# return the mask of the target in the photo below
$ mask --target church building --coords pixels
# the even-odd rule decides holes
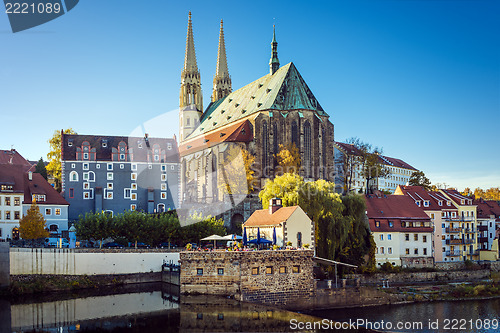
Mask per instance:
[[[333,156],[334,128],[329,116],[323,109],[307,85],[294,64],[289,63],[281,67],[278,58],[276,35],[274,29],[271,45],[271,58],[269,64],[269,73],[233,92],[227,61],[223,25],[221,20],[217,63],[210,103],[205,109],[203,105],[200,74],[196,59],[191,12],[189,14],[184,66],[181,76],[180,104],[179,119],[180,123],[179,146],[181,169],[181,198],[183,205],[207,204],[211,205],[229,200],[223,184],[230,175],[224,167],[232,149],[236,147],[252,155],[255,159],[251,168],[254,172],[253,190],[246,193],[244,201],[253,198],[258,202],[257,194],[268,179],[272,179],[280,173],[276,157],[281,145],[287,146],[293,143],[299,149],[301,160],[300,174],[307,180],[325,179],[334,182],[334,160]],[[246,209],[241,219],[246,219],[251,215],[252,209]],[[237,203],[231,202],[233,210]]]

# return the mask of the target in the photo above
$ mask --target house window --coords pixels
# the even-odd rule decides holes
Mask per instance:
[[[380,221],[375,221],[375,227],[379,228],[380,226]]]
[[[45,211],[45,215],[51,215],[51,209],[50,208],[46,208]]]
[[[61,209],[60,208],[56,208],[55,210],[55,214],[56,216],[60,216],[61,214]]]
[[[130,199],[131,197],[131,189],[126,189],[128,188],[124,189],[124,198],[126,199]]]
[[[171,170],[175,170],[175,166],[173,165],[171,165]]]
[[[406,255],[409,255],[410,254],[410,250],[411,249],[407,248],[405,250]]]
[[[20,206],[20,198],[18,197],[14,197],[14,206]]]
[[[418,255],[418,248],[415,248],[414,250],[414,254],[417,255]]]
[[[381,247],[380,249],[380,253],[383,254],[385,253],[384,247]]]
[[[100,164],[96,164],[95,167],[96,165],[96,169],[100,169]]]
[[[109,190],[113,190],[113,183],[107,183],[107,189]]]
[[[287,270],[286,271],[286,266],[280,266],[279,271],[280,274],[286,274]]]
[[[107,191],[106,196],[106,198],[112,200],[113,198],[113,192]]]
[[[423,235],[423,242],[426,243],[427,241],[427,236],[425,235]]]
[[[125,160],[125,154],[121,154],[119,155],[120,159],[121,160]],[[123,165],[120,165],[121,169]]]
[[[424,248],[423,251],[423,255],[427,255],[427,248]]]
[[[266,269],[266,274],[273,274],[273,267],[271,266],[267,266]]]
[[[224,269],[222,268],[218,268],[217,273],[218,271],[218,275],[224,275]]]
[[[167,193],[165,192],[161,192],[161,199],[165,200],[166,198],[167,200]]]
[[[388,224],[391,229],[394,225],[393,221],[389,221]]]
[[[162,191],[166,191],[167,189],[167,184],[163,183],[161,185],[161,189]]]
[[[136,193],[132,193],[131,196],[131,200],[137,200],[137,194]]]
[[[300,273],[300,266],[298,265],[293,265],[292,268],[292,273]]]
[[[132,183],[131,186],[132,191],[133,190],[137,190],[137,183]]]
[[[133,211],[137,210],[136,209],[136,205],[135,204],[131,204],[130,206],[130,210]]]
[[[124,164],[120,164],[120,169],[124,169]]]
[[[132,164],[131,166],[131,170],[134,171],[138,170],[137,169],[137,164]]]
[[[259,268],[257,267],[252,267],[252,275],[258,275],[259,273]]]
[[[113,180],[114,177],[112,172],[108,172],[107,175],[107,180]]]
[[[381,241],[385,240],[384,239],[383,235],[384,236],[383,234],[379,234],[381,235],[379,236]]]
[[[131,173],[131,180],[137,180],[137,173]]]
[[[409,237],[410,238],[409,234],[405,234],[405,241],[409,241]]]
[[[11,218],[11,212],[9,211],[5,211],[5,218],[6,220],[10,220]]]
[[[388,247],[388,254],[392,254],[392,247]]]
[[[166,181],[167,179],[167,175],[165,174],[161,174],[161,181]]]
[[[197,275],[203,275],[203,268],[197,268]]]
[[[90,199],[90,192],[86,191],[83,193],[83,198],[86,199]]]
[[[70,188],[69,191],[69,198],[74,198],[74,188]]]
[[[83,163],[83,170],[89,170],[89,163]]]
[[[72,163],[71,165],[71,169],[72,167],[73,169],[76,167],[75,163]]]
[[[84,153],[83,155],[83,159],[86,160],[90,159],[89,158],[89,154],[88,153]]]
[[[83,180],[88,181],[89,177],[89,173],[88,172],[84,172],[83,175]]]
[[[9,197],[5,197],[5,204],[6,206],[10,206],[11,204],[11,198]]]
[[[414,234],[414,241],[418,241],[418,234]]]
[[[392,240],[392,235],[390,234],[387,235],[387,240]]]
[[[166,172],[166,165],[164,164],[161,165],[161,170],[162,172]]]
[[[90,188],[90,184],[91,183],[85,182],[83,184],[83,189],[85,190]]]
[[[111,170],[109,171],[113,170],[113,164],[111,163],[107,163],[107,170]]]
[[[70,181],[74,182],[78,182],[78,173],[75,171],[71,171],[70,174]]]
[[[172,144],[171,143],[167,143],[167,149],[170,150],[172,149]]]
[[[20,212],[18,211],[14,211],[14,218],[15,220],[19,220],[20,218]]]
[[[153,165],[152,164],[148,164],[148,169],[150,169],[150,171],[153,167]]]

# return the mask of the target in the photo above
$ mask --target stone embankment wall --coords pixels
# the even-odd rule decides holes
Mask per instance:
[[[468,269],[464,261],[460,262],[436,262],[433,267],[439,270],[451,271],[460,270],[466,270]],[[500,271],[500,261],[474,261],[473,263],[474,265],[478,265],[482,268],[485,269],[489,269],[496,272]]]
[[[491,273],[489,270],[480,269],[482,270],[457,271],[425,272],[412,272],[392,273],[368,275],[352,275],[351,278],[359,278],[361,284],[368,285],[381,285],[384,280],[388,280],[389,284],[406,284],[432,282],[452,282],[471,281],[485,279],[489,278]]]
[[[9,252],[10,246],[8,242],[0,242],[0,288],[4,287],[8,287],[10,283],[10,273],[9,269],[10,265],[10,259]]]
[[[194,293],[235,296],[240,300],[277,305],[309,303],[314,296],[315,284],[312,278],[313,256],[313,250],[276,251],[200,252],[181,252],[180,259],[182,269],[180,277],[181,287],[181,293]]]
[[[161,272],[163,261],[169,262],[178,263],[179,257],[179,252],[168,252],[164,250],[126,250],[118,249],[114,250],[110,249],[105,250],[91,249],[55,249],[33,248],[10,248],[10,275],[39,274],[66,275],[95,275],[118,274],[127,274]]]
[[[384,305],[394,303],[403,302],[407,299],[402,295],[395,295],[386,293],[373,288],[363,287],[357,288],[322,289],[317,289],[313,305],[314,309],[331,308],[340,308],[362,306]]]

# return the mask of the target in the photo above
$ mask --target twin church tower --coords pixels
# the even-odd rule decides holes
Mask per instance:
[[[192,133],[199,123],[203,113],[203,98],[202,94],[200,73],[197,64],[192,25],[191,12],[189,12],[185,57],[183,70],[181,76],[180,103],[180,142],[184,140]],[[221,19],[216,71],[213,82],[213,89],[211,97],[211,104],[229,95],[232,91],[232,84],[228,69],[224,37],[223,22]],[[277,44],[274,31],[273,30],[272,51],[272,55],[270,65],[272,75],[279,67],[279,61],[277,55]]]

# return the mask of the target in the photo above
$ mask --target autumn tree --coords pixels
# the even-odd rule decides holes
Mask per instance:
[[[60,192],[61,190],[61,131],[56,130],[51,138],[48,142],[50,146],[50,151],[47,155],[49,162],[46,168],[48,173],[54,178],[55,185],[55,189]],[[64,134],[78,134],[70,128],[69,129],[63,130]]]
[[[219,187],[226,193],[232,195],[246,195],[254,190],[254,172],[251,168],[256,158],[245,149],[237,145],[232,145],[225,155],[221,165],[221,172],[219,172]]]
[[[294,142],[286,145],[279,144],[279,152],[274,156],[277,160],[279,170],[275,170],[277,175],[281,175],[285,173],[298,173],[301,163],[300,153]]]
[[[474,196],[476,199],[493,200],[500,201],[500,187],[493,187],[486,190],[484,190],[478,187],[474,191]]]
[[[431,190],[431,182],[425,175],[423,171],[416,171],[411,174],[411,175],[408,182],[410,186],[420,186],[424,187],[425,190]]]
[[[41,174],[44,179],[47,180],[47,172],[46,168],[45,163],[42,158],[40,158],[36,165],[35,172]]]
[[[36,205],[36,200],[33,200],[31,206],[26,213],[19,222],[20,225],[19,230],[21,238],[26,239],[33,241],[33,240],[48,237],[49,233],[46,229],[46,221],[41,213],[37,204]]]

